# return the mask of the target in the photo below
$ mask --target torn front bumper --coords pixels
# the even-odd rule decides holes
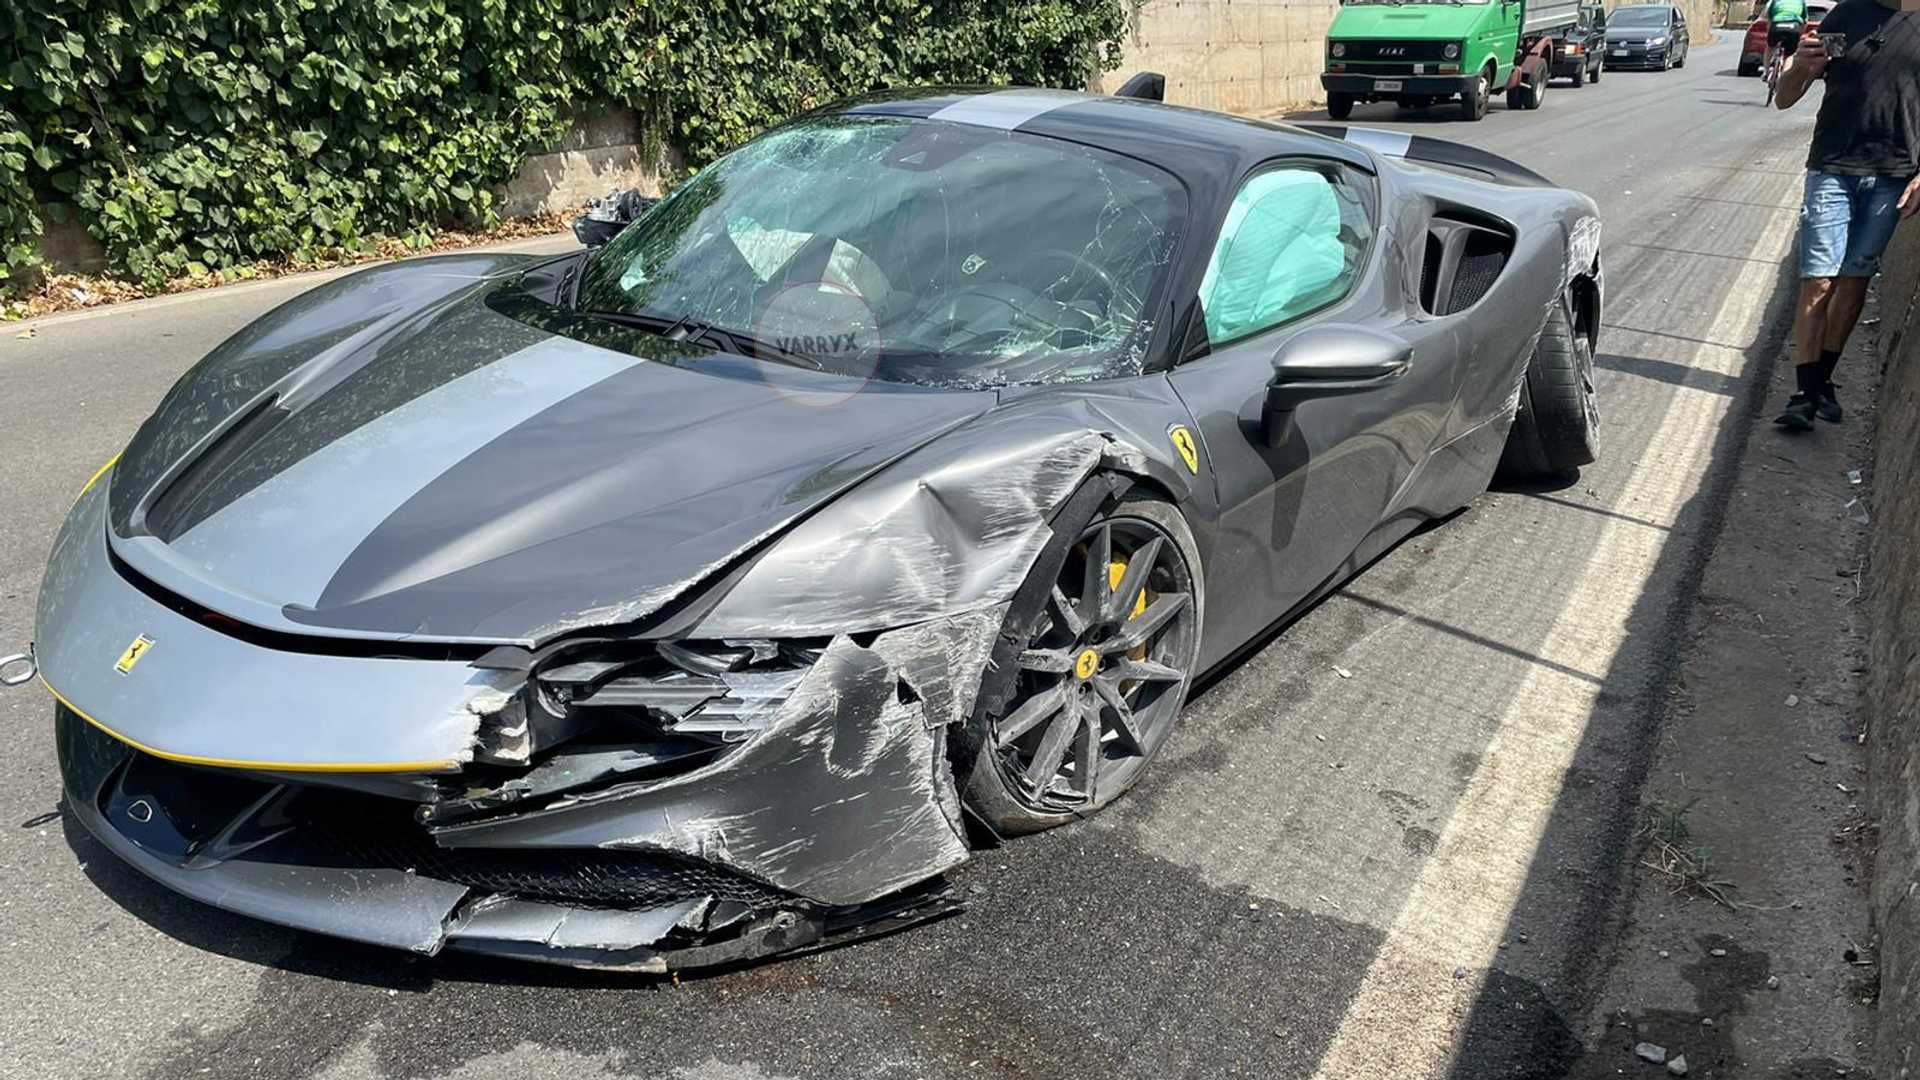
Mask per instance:
[[[384,796],[169,762],[135,750],[58,705],[54,725],[70,814],[117,857],[163,885],[200,902],[284,926],[432,956],[447,948],[563,965],[660,972],[740,962],[880,932],[945,913],[958,906],[937,875],[860,903],[834,904],[809,898],[725,865],[664,849],[442,848],[413,819],[408,805]],[[805,816],[772,791],[767,800],[777,812]]]
[[[463,661],[299,651],[298,644],[247,638],[216,616],[169,604],[107,558],[99,491],[84,496],[55,549],[37,625],[41,668],[60,701],[55,717],[64,780],[73,815],[120,858],[186,896],[283,925],[428,954],[452,947],[545,961],[659,971],[751,959],[924,919],[953,907],[938,875],[969,857],[945,747],[948,726],[966,716],[1006,608],[1003,604],[878,634],[824,639],[774,696],[735,702],[737,687],[705,709],[735,708],[727,735],[695,753],[667,752],[697,739],[656,725],[657,710],[616,708],[601,726],[502,764],[496,707],[523,697],[528,674]],[[116,671],[115,657],[136,634],[154,641],[128,673]]]

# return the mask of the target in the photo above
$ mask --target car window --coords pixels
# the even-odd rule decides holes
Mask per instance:
[[[1218,345],[1279,325],[1345,297],[1359,274],[1374,231],[1364,190],[1339,166],[1290,163],[1259,171],[1245,182],[1232,200],[1201,285],[1200,294],[1209,341]]]
[[[627,229],[588,262],[579,292],[581,309],[695,323],[725,333],[754,356],[891,382],[975,386],[1083,380],[1138,373],[1143,365],[1158,294],[1184,221],[1185,191],[1171,175],[1131,158],[1060,140],[978,126],[899,117],[849,115],[806,119],[765,134],[705,169]]]

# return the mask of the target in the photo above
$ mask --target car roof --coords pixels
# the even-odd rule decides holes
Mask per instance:
[[[1196,181],[1231,183],[1253,163],[1290,154],[1332,157],[1374,172],[1377,166],[1366,150],[1337,139],[1281,124],[1204,110],[1136,99],[1052,89],[938,88],[871,95],[835,107],[843,115],[894,115],[969,124],[1069,140],[1134,157],[1164,169],[1195,187]]]

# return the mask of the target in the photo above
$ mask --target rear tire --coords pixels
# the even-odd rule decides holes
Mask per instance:
[[[1067,823],[1105,807],[1134,785],[1173,733],[1197,668],[1205,592],[1197,548],[1186,521],[1170,504],[1131,496],[1107,501],[1082,521],[1055,520],[1055,536],[1012,602],[973,715],[954,741],[954,757],[966,806],[1001,835],[1025,834]],[[1153,564],[1134,603],[1114,600],[1135,576],[1123,568],[1116,586],[1108,570],[1143,559],[1151,543]],[[1100,655],[1091,674],[1082,675],[1074,662],[1089,650]],[[1141,632],[1139,647],[1129,649],[1129,628]]]
[[[1597,84],[1600,80],[1604,67],[1604,60],[1600,60],[1595,62],[1590,71],[1589,76],[1589,82]]]
[[[1572,86],[1576,89],[1584,88],[1587,82],[1591,69],[1583,63],[1581,68],[1577,70],[1572,80]]]
[[[1523,106],[1530,111],[1541,107],[1550,79],[1546,77],[1547,71],[1543,68],[1539,77],[1533,81],[1530,94]]]
[[[1330,118],[1337,121],[1344,121],[1350,117],[1356,102],[1355,95],[1339,92],[1329,92],[1327,105]]]
[[[1517,412],[1499,463],[1499,475],[1516,480],[1562,476],[1596,460],[1598,416],[1594,393],[1591,342],[1575,329],[1567,302],[1563,300],[1549,315],[1522,381]]]

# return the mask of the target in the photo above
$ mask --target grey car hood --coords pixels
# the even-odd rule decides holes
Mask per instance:
[[[635,330],[633,352],[598,347],[508,318],[485,302],[501,269],[391,282],[345,280],[304,308],[277,311],[221,347],[182,381],[134,439],[112,477],[112,547],[122,563],[169,591],[248,624],[331,636],[534,643],[573,629],[640,619],[868,474],[992,406],[994,396],[874,384],[681,346]]]

